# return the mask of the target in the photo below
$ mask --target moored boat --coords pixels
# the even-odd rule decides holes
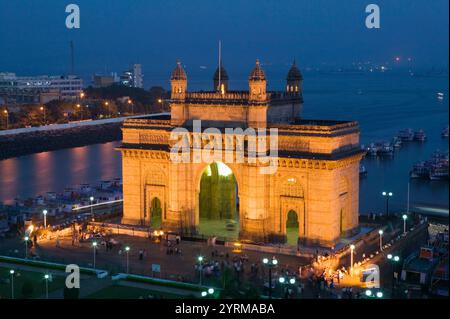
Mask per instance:
[[[362,176],[366,176],[368,172],[367,171],[366,167],[361,163],[360,162],[359,169],[359,174],[362,178]]]
[[[422,142],[426,140],[427,138],[427,137],[425,133],[421,128],[420,130],[419,130],[415,132],[414,133],[414,140],[418,141],[422,141]]]
[[[392,144],[394,148],[400,148],[402,145],[402,140],[397,136],[395,136],[392,141]]]
[[[404,130],[399,131],[398,136],[402,141],[413,141],[414,139],[414,133],[412,129],[409,128]]]
[[[429,167],[427,167],[426,162],[420,162],[416,164],[415,163],[412,170],[410,173],[410,177],[413,178],[428,178],[429,174]]]

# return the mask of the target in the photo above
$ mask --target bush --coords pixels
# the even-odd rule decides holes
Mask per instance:
[[[31,298],[33,294],[34,290],[34,287],[32,282],[28,280],[26,281],[25,281],[22,287],[22,294],[23,298]]]

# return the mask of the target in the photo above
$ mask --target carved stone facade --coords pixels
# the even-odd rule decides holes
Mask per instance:
[[[177,163],[171,160],[170,151],[175,142],[170,135],[174,128],[186,128],[191,141],[195,140],[192,130],[193,120],[202,120],[202,130],[212,126],[222,131],[227,127],[258,128],[267,132],[274,128],[278,128],[278,155],[274,158],[278,168],[271,174],[261,174],[261,168],[269,165],[260,161],[253,162],[248,156],[248,144],[244,144],[244,161],[240,164],[226,159],[237,157],[235,148],[224,150],[219,158],[213,159],[225,163],[234,173],[238,187],[240,230],[240,239],[261,242],[285,242],[287,213],[293,209],[298,215],[298,237],[301,242],[332,246],[342,236],[353,234],[358,227],[359,162],[363,154],[359,145],[359,127],[357,122],[302,120],[300,116],[303,103],[300,77],[295,78],[297,90],[292,90],[292,73],[287,85],[289,92],[270,92],[265,89],[265,76],[258,62],[249,78],[250,87],[254,92],[215,92],[187,92],[187,76],[179,63],[172,76],[172,88],[171,115],[157,117],[126,120],[123,129],[123,145],[118,149],[122,152],[123,164],[124,212],[123,223],[150,225],[150,203],[156,196],[162,203],[162,228],[185,233],[196,233],[199,225],[199,197],[201,176],[211,162],[197,162]],[[223,139],[232,139],[235,147],[241,137],[248,142],[247,137],[237,134]],[[197,144],[191,143],[190,154],[192,160]]]

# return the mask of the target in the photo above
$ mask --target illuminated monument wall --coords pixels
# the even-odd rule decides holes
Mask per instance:
[[[359,145],[359,127],[357,122],[321,120],[305,120],[300,117],[303,104],[302,89],[302,75],[294,63],[287,76],[286,90],[282,92],[267,91],[265,75],[258,61],[249,77],[249,91],[228,91],[228,75],[223,68],[214,75],[214,91],[187,92],[187,75],[179,62],[171,75],[171,115],[158,118],[129,119],[125,121],[123,129],[123,144],[119,149],[123,157],[124,208],[123,223],[151,225],[152,199],[158,198],[161,203],[163,228],[188,233],[196,233],[200,218],[200,194],[201,178],[210,163],[176,163],[170,160],[170,151],[175,142],[169,138],[173,128],[188,128],[192,135],[193,120],[202,120],[202,130],[212,126],[223,130],[228,127],[278,129],[278,154],[276,161],[278,168],[273,174],[262,174],[260,168],[268,164],[252,163],[246,157],[243,163],[226,163],[233,173],[238,187],[240,238],[257,241],[272,242],[285,242],[288,211],[296,211],[298,218],[298,236],[301,242],[331,246],[341,237],[354,233],[358,228],[359,163],[363,154]],[[225,156],[234,150],[225,150],[222,155],[225,162]],[[238,145],[238,137],[231,142]],[[245,144],[245,153],[249,144]]]

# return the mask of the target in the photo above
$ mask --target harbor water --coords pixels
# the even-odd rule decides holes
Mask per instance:
[[[313,119],[357,120],[361,127],[361,143],[366,144],[382,140],[390,141],[401,129],[410,128],[415,130],[423,129],[427,135],[427,141],[406,143],[389,158],[371,157],[367,156],[363,162],[369,174],[360,181],[360,213],[385,212],[385,199],[381,196],[382,191],[392,192],[393,196],[390,200],[390,209],[399,211],[406,209],[409,172],[415,162],[429,159],[435,150],[448,151],[448,139],[440,137],[442,129],[448,125],[448,77],[412,76],[408,74],[338,74],[321,74],[317,72],[305,72],[303,117]],[[0,161],[0,201],[9,204],[17,197],[24,198],[52,191],[58,192],[67,187],[83,183],[93,183],[122,176],[120,152],[114,150],[121,142],[106,143],[42,153]],[[449,197],[448,181],[434,181],[414,179],[410,183],[410,194],[411,206],[430,207],[439,211],[448,211]],[[272,77],[269,69],[268,78],[283,83],[282,75],[273,71]],[[230,82],[231,88],[244,89],[245,82]],[[210,86],[209,82],[192,81],[201,88],[206,89]],[[274,86],[269,81],[269,88],[282,89]],[[438,98],[438,92],[444,93],[443,98]]]

